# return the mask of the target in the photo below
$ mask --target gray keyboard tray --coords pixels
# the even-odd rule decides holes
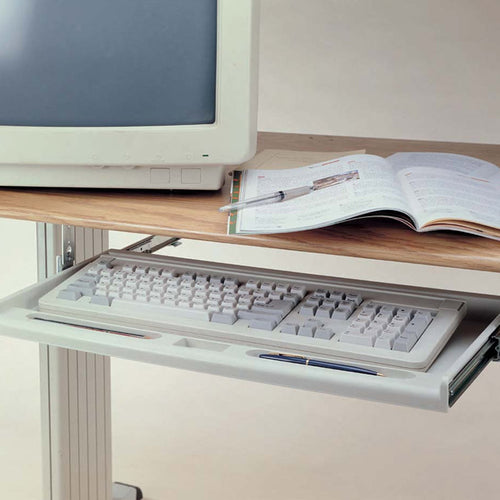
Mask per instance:
[[[474,307],[463,321],[432,366],[425,372],[359,363],[363,367],[374,368],[386,376],[380,377],[274,362],[257,358],[262,349],[252,346],[189,338],[181,334],[170,332],[153,339],[140,339],[94,331],[83,328],[47,322],[34,319],[39,298],[81,267],[77,266],[0,301],[0,334],[66,348],[223,376],[342,396],[445,412],[490,360],[498,357],[496,334],[500,333],[500,315],[494,317],[494,309],[498,310],[497,300],[486,299],[488,314],[481,314],[486,319],[474,319]],[[496,307],[491,308],[491,301]]]

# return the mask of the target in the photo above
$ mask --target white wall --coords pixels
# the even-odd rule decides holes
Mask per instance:
[[[500,416],[500,379],[497,366],[490,366],[448,416],[236,381],[117,360],[113,362],[115,478],[142,485],[149,499],[243,500],[374,499],[447,499],[496,498],[498,489],[494,470],[500,451],[497,423]],[[345,135],[414,138],[498,143],[500,127],[500,70],[498,62],[500,3],[495,0],[451,0],[407,2],[394,0],[263,0],[260,129]],[[0,497],[27,500],[39,499],[40,477],[37,346],[24,342],[0,338]],[[0,279],[0,296],[35,281],[34,224],[0,220],[0,262],[6,263]],[[207,247],[189,243],[178,251],[207,257]],[[121,245],[123,236],[112,235],[112,242]],[[237,258],[227,248],[224,254],[229,260]]]

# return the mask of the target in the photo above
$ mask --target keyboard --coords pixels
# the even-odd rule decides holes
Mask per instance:
[[[147,337],[154,340],[170,333],[201,339],[246,345],[268,352],[292,353],[336,360],[356,360],[396,367],[424,370],[429,367],[465,315],[466,303],[434,295],[402,292],[379,286],[360,285],[345,280],[188,260],[148,254],[139,254],[123,251],[109,251],[81,268],[39,300],[39,309],[47,320],[125,333],[143,330],[154,334]]]

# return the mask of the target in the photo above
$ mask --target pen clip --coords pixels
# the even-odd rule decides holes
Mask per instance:
[[[288,354],[275,352],[267,353],[267,355],[273,356],[277,356],[290,358],[294,358],[307,360],[308,358],[304,356],[300,355],[292,354]]]

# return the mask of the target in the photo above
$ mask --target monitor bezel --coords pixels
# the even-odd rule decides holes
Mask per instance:
[[[199,125],[107,127],[46,127],[0,126],[0,165],[18,166],[130,166],[209,165],[234,164],[244,162],[255,153],[257,128],[258,44],[258,28],[259,0],[217,0],[218,12],[216,99],[216,118],[213,124]]]

